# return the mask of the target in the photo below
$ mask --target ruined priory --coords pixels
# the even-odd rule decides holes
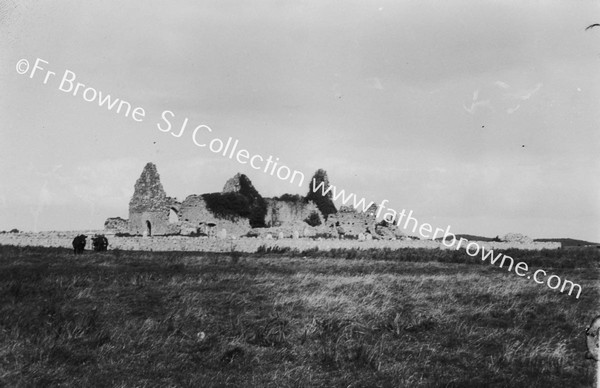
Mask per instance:
[[[186,235],[227,238],[266,236],[268,234],[285,238],[320,236],[326,238],[354,238],[395,239],[403,236],[396,226],[377,221],[375,216],[377,208],[373,206],[365,212],[357,212],[353,208],[344,206],[337,210],[329,198],[318,198],[318,204],[302,196],[286,194],[276,198],[263,198],[256,190],[247,176],[239,173],[227,181],[221,193],[195,194],[190,195],[181,202],[174,198],[167,196],[162,186],[156,166],[152,163],[147,163],[134,187],[134,193],[129,203],[129,220],[117,217],[106,219],[105,228],[107,232],[149,236],[158,235]],[[324,207],[320,200],[329,201],[328,207]],[[322,175],[327,179],[325,171],[319,170]]]

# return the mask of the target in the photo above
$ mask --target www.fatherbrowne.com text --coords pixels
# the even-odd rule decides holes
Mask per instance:
[[[568,295],[572,294],[577,289],[576,297],[578,299],[582,291],[581,286],[567,279],[563,281],[558,275],[552,275],[545,279],[547,274],[545,270],[539,269],[532,273],[527,263],[523,262],[516,263],[512,257],[501,253],[495,254],[493,249],[488,250],[474,241],[469,241],[462,237],[458,239],[450,230],[450,225],[446,229],[438,228],[434,229],[432,225],[425,223],[420,224],[413,214],[412,210],[407,213],[405,209],[399,212],[384,205],[389,202],[386,198],[377,207],[376,217],[380,217],[385,209],[382,219],[391,224],[395,224],[405,230],[411,230],[412,234],[417,232],[424,238],[434,240],[441,238],[441,242],[445,247],[458,249],[463,248],[469,256],[474,257],[481,255],[482,262],[488,260],[491,265],[497,264],[502,269],[507,262],[509,272],[513,270],[518,276],[533,280],[539,284],[545,284],[551,289],[555,290],[560,288],[561,293],[568,289]],[[324,182],[317,183],[313,178],[312,186],[313,192],[319,192],[323,195],[331,195],[332,199],[341,201],[345,205],[350,202],[357,211],[360,207],[364,213],[375,204],[371,200],[368,204],[365,198],[358,199],[354,193],[346,194],[345,190],[340,190],[334,185],[325,186]]]

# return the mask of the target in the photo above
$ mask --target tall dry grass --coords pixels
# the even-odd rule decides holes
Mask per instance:
[[[449,251],[408,250],[371,252],[353,251],[244,254],[234,252],[219,254],[108,251],[75,256],[65,249],[0,246],[0,386],[83,386],[148,387],[245,386],[267,387],[512,386],[590,386],[593,380],[593,364],[585,360],[584,327],[597,312],[597,251],[513,252],[509,255],[552,268],[583,286],[584,292],[579,300],[505,271]]]

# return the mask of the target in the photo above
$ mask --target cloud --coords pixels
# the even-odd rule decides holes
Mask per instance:
[[[144,164],[134,158],[118,158],[120,159],[93,161],[77,166],[70,166],[56,165],[44,171],[31,164],[29,166],[30,179],[31,185],[29,191],[35,204],[31,211],[38,214],[46,206],[68,206],[75,202],[83,202],[100,206],[117,206],[127,202],[133,190],[132,176],[139,176]]]
[[[368,82],[370,87],[379,90],[383,90],[384,88],[379,78],[375,77],[371,78],[367,78],[367,82]]]
[[[463,104],[463,107],[467,113],[473,115],[479,108],[486,107],[494,111],[498,110],[506,112],[506,114],[512,114],[522,107],[522,102],[531,99],[542,87],[544,83],[538,83],[532,88],[526,88],[518,89],[509,85],[505,82],[498,80],[493,83],[497,88],[487,89],[487,96],[490,98],[483,100],[479,99],[480,93],[480,89],[474,90],[473,95],[472,102],[470,106]],[[501,88],[503,91],[496,89]]]
[[[53,178],[57,176],[57,172],[64,166],[62,164],[56,165],[53,166],[50,171],[46,172],[42,171],[38,169],[30,162],[28,168],[28,170],[38,176],[46,178]]]
[[[473,115],[478,109],[483,107],[489,109],[494,110],[494,108],[491,103],[491,100],[480,100],[479,97],[479,89],[478,89],[473,92],[473,102],[471,102],[471,107],[467,107],[464,103],[463,107],[467,113]]]
[[[48,188],[48,180],[45,180],[43,185],[39,193],[37,204],[37,206],[30,206],[29,209],[33,217],[33,225],[34,231],[38,232],[39,221],[40,215],[45,208],[55,200],[56,195],[51,192]]]
[[[447,172],[448,171],[446,167],[436,166],[430,167],[428,171],[431,173],[438,173],[442,174]]]
[[[463,107],[467,113],[472,114],[474,114],[476,110],[480,107],[486,107],[492,110],[494,110],[492,106],[491,105],[491,101],[489,100],[479,100],[481,101],[476,101],[472,103],[470,107],[465,106],[463,103]]]
[[[510,87],[510,86],[504,82],[497,80],[494,84],[499,87],[505,89],[511,88]]]
[[[138,176],[143,166],[136,158],[122,158],[114,160],[103,160],[83,165],[78,167],[76,173],[72,175],[64,181],[71,188],[70,193],[79,199],[92,204],[100,204],[108,206],[113,206],[127,203],[133,190],[133,183],[128,176]]]
[[[515,106],[517,107],[509,108],[506,110],[507,114],[511,114],[518,110],[520,107],[520,105]]]
[[[536,94],[540,90],[543,85],[542,83],[537,83],[535,87],[530,89],[522,89],[512,93],[505,93],[503,98],[509,102],[516,103],[518,104],[515,106],[509,107],[506,111],[507,114],[512,114],[518,110],[522,106],[518,101],[524,101],[528,100]]]
[[[512,94],[509,94],[509,96],[515,99],[522,100],[527,100],[531,98],[536,92],[540,90],[543,85],[542,83],[538,83],[533,89],[528,89],[530,90],[524,89]]]

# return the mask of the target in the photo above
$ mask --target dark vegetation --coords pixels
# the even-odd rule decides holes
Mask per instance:
[[[9,231],[0,231],[0,233],[4,234],[5,233],[20,233],[20,231],[18,229],[14,228]]]
[[[258,248],[257,254],[273,253],[278,254],[284,254],[288,257],[317,258],[338,258],[362,260],[392,261],[397,262],[432,262],[490,266],[487,261],[482,263],[481,256],[473,257],[467,255],[464,249],[456,250],[447,250],[420,248],[407,248],[393,249],[389,248],[373,249],[334,249],[324,250],[314,249],[300,250],[287,247],[268,247],[264,245]],[[600,260],[600,252],[592,248],[576,250],[531,250],[509,249],[497,251],[514,258],[515,262],[524,261],[531,267],[563,269],[590,268],[596,268]]]
[[[252,228],[265,227],[265,218],[267,210],[267,205],[265,200],[257,191],[246,176],[242,174],[239,180],[240,184],[240,188],[239,192],[216,193],[203,194],[202,198],[206,201],[207,207],[215,216],[233,221],[239,218],[248,218]]]
[[[592,386],[595,363],[585,359],[584,328],[597,313],[598,270],[598,250],[510,251],[505,253],[580,283],[584,291],[578,300],[474,259],[462,252],[420,249],[304,251],[262,249],[263,253],[127,252],[112,250],[74,256],[69,249],[0,246],[0,386],[229,387],[469,387],[492,386],[523,387],[565,387]]]
[[[160,236],[168,237],[166,236],[188,237],[208,237],[208,234],[205,233],[198,230],[195,231],[188,234],[172,233],[168,233]],[[113,236],[118,237],[142,237],[142,235],[140,234],[132,234],[125,232],[118,232]]]
[[[492,238],[490,237],[486,237],[467,234],[457,234],[456,237],[458,239],[462,238],[466,239],[470,241],[475,241],[494,242],[499,242],[502,240],[497,236]]]
[[[377,226],[385,227],[389,227],[390,225],[394,225],[392,224],[391,224],[387,221],[384,219],[381,220],[381,221],[377,223]]]
[[[260,233],[259,232],[254,230],[250,230],[243,236],[242,237],[254,238],[258,238],[260,235]]]
[[[199,230],[195,230],[197,231],[192,232],[187,235],[181,235],[179,236],[197,237],[208,237],[208,234],[203,232]]]
[[[461,238],[463,238],[469,241],[473,241],[492,242],[500,242],[502,241],[499,236],[493,237],[494,238],[481,236],[466,234],[456,234],[455,237],[457,240]],[[435,239],[437,241],[442,241],[444,237],[440,237]],[[452,239],[448,239],[449,242]]]
[[[125,232],[117,232],[116,234],[115,232],[115,237],[133,237],[140,236],[142,235],[129,234],[131,233]]]
[[[332,194],[330,190],[325,196],[319,188],[317,191],[313,190],[313,179],[316,183],[314,185],[316,188],[322,181],[326,190],[329,186],[329,182],[326,171],[322,169],[318,169],[315,173],[313,177],[309,182],[309,190],[305,198],[305,202],[313,201],[325,219],[331,214],[337,213],[337,210],[332,200]]]
[[[303,221],[305,222],[310,226],[314,227],[320,225],[321,225],[321,221],[317,212],[313,212]]]
[[[299,203],[304,202],[304,198],[300,195],[296,194],[294,195],[286,193],[278,197],[274,197],[273,199],[281,201],[296,203]]]
[[[534,239],[533,241],[538,242],[557,242],[561,243],[562,247],[581,246],[591,246],[593,245],[600,246],[600,243],[589,242],[584,240],[575,239],[567,238],[542,238],[538,239]],[[456,239],[464,238],[470,241],[498,242],[502,241],[499,236],[493,238],[481,236],[466,234],[456,234]],[[444,238],[437,238],[436,241],[440,241]]]
[[[247,218],[252,228],[266,227],[265,221],[265,217],[267,213],[267,202],[254,187],[249,179],[246,175],[242,174],[239,179],[240,188],[238,192],[216,193],[203,194],[202,197],[205,201],[209,210],[217,217],[234,221],[240,218]],[[285,194],[279,197],[273,197],[277,200],[299,204],[299,203],[313,201],[325,219],[330,214],[337,212],[330,191],[327,195],[323,195],[320,190],[315,192],[311,181],[309,185],[309,190],[307,196],[303,197],[299,195]],[[328,188],[329,182],[326,172],[322,169],[318,169],[312,178],[316,180],[317,185],[323,181]],[[313,213],[304,221],[311,226],[319,226],[321,222],[317,214]]]
[[[581,246],[589,246],[593,245],[600,246],[600,243],[595,243],[582,240],[567,238],[546,238],[542,239],[537,239],[533,241],[546,242],[560,242],[562,246],[562,247]]]
[[[252,227],[265,227],[265,218],[267,211],[267,203],[254,187],[249,179],[246,175],[242,174],[239,179],[240,185],[240,194],[249,200],[250,209],[249,222]]]
[[[208,209],[217,217],[227,219],[233,221],[237,220],[239,218],[249,218],[250,214],[250,201],[244,196],[238,193],[230,192],[226,193],[212,193],[202,194],[202,197],[205,201]]]

